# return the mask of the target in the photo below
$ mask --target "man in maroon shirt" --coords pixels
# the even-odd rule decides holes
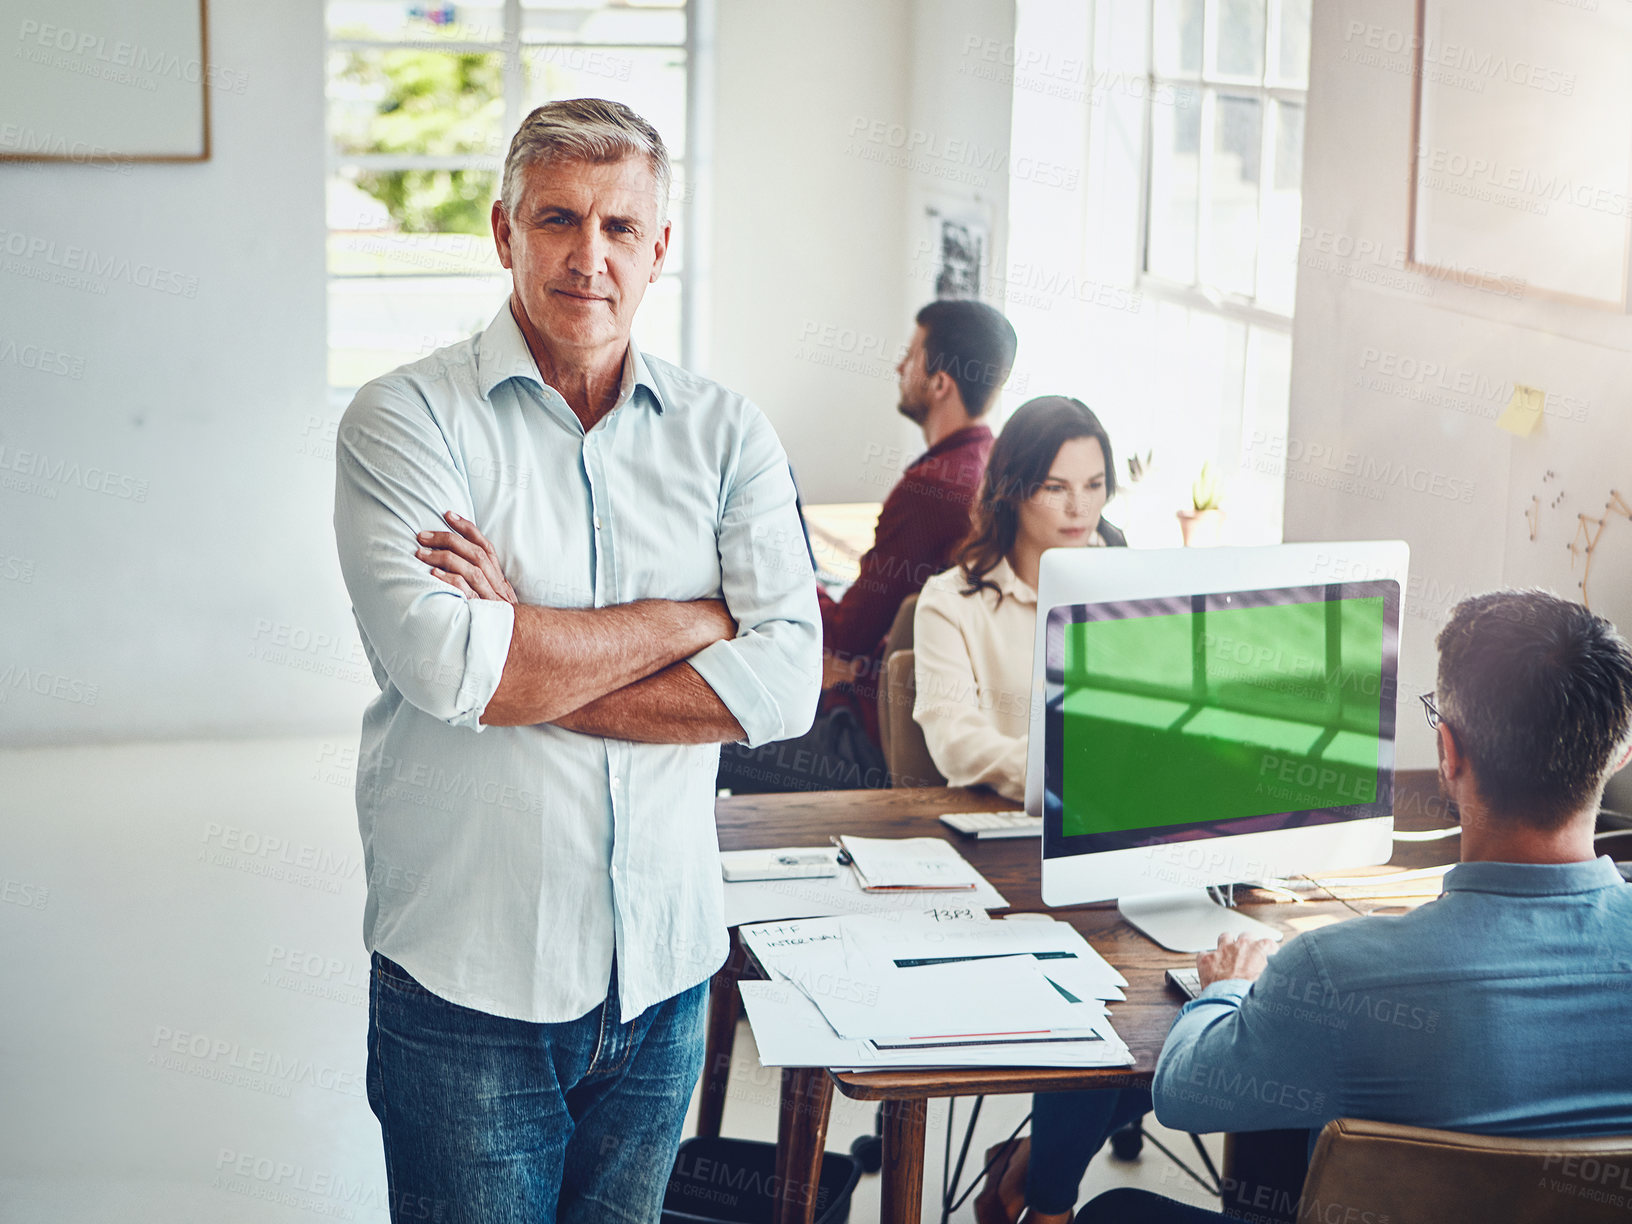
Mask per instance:
[[[877,690],[883,640],[902,602],[950,564],[952,552],[970,529],[970,507],[975,500],[993,441],[991,430],[981,421],[1011,371],[1016,347],[1015,331],[1002,314],[986,304],[967,300],[938,300],[917,312],[915,333],[897,369],[900,389],[899,411],[922,429],[928,450],[906,468],[882,504],[872,548],[862,557],[859,576],[838,602],[819,594],[824,630],[824,701],[812,730],[799,738],[752,749],[733,744],[722,747],[718,785],[740,792],[881,787],[889,780],[878,745]]]
[[[862,557],[858,578],[837,602],[820,594],[824,636],[824,689],[845,689],[871,740],[878,742],[876,693],[884,639],[902,602],[920,590],[928,578],[950,566],[954,549],[970,529],[969,509],[976,497],[994,439],[991,430],[982,420],[1009,374],[1017,345],[1014,329],[998,310],[974,300],[939,300],[925,306],[916,314],[916,331],[897,369],[900,391],[898,410],[921,428],[928,450],[907,467],[882,504],[872,548]]]

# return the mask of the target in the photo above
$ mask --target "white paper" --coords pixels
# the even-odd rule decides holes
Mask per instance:
[[[739,932],[741,939],[770,976],[786,978],[815,969],[844,970],[862,974],[875,972],[865,943],[858,941],[855,930],[858,923],[873,941],[910,943],[922,933],[942,929],[988,925],[985,911],[943,907],[899,912],[891,915],[819,917],[744,925]]]
[[[1080,1027],[1083,1005],[1069,1003],[1045,978],[1031,958],[1007,957],[897,970],[853,958],[840,973],[808,974],[792,978],[813,1000],[839,1035],[853,1038],[991,1035]]]
[[[754,1035],[762,1067],[816,1066],[859,1071],[894,1069],[999,1066],[1084,1068],[1132,1065],[1132,1056],[1106,1020],[1092,1031],[1091,1039],[1025,1044],[916,1045],[910,1048],[880,1050],[869,1041],[840,1038],[806,995],[786,982],[744,980],[739,984],[743,1001]]]
[[[1042,921],[1009,919],[978,924],[943,924],[936,926],[883,925],[863,918],[847,920],[843,929],[871,958],[901,966],[909,961],[973,957],[1039,955],[1038,965],[1063,987],[1079,997],[1122,1000],[1126,980],[1070,924],[1046,918]]]
[[[901,915],[932,910],[979,911],[1008,908],[1008,901],[982,876],[974,890],[955,893],[923,890],[880,893],[865,893],[853,871],[845,870],[835,877],[776,881],[734,882],[724,884],[725,914],[727,927],[778,920],[851,914]]]
[[[969,891],[983,881],[982,877],[951,843],[936,837],[901,838],[871,838],[843,836],[838,839],[850,856],[865,887],[869,889],[888,888]]]

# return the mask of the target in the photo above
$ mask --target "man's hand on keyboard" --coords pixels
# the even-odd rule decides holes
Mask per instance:
[[[1216,950],[1198,954],[1197,965],[1202,990],[1217,980],[1256,980],[1266,968],[1269,953],[1275,948],[1275,942],[1268,939],[1252,939],[1245,935],[1235,936],[1220,935]]]

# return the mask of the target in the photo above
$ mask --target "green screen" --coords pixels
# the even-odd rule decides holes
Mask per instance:
[[[1062,639],[1061,830],[1065,836],[1124,831],[1372,803],[1377,797],[1385,600],[1380,596],[1067,623]]]

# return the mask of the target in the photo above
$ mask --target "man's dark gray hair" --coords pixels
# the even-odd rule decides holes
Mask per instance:
[[[1479,793],[1494,815],[1551,830],[1600,799],[1604,785],[1632,731],[1632,650],[1614,626],[1583,606],[1538,590],[1505,590],[1471,597],[1457,604],[1439,635],[1438,706],[1458,745],[1474,767]]]
[[[665,144],[655,128],[630,108],[615,101],[591,98],[556,100],[534,109],[522,123],[510,145],[505,164],[500,195],[506,212],[513,215],[522,197],[526,169],[558,160],[606,164],[634,156],[646,158],[656,183],[657,220],[660,226],[667,214],[672,175]]]

